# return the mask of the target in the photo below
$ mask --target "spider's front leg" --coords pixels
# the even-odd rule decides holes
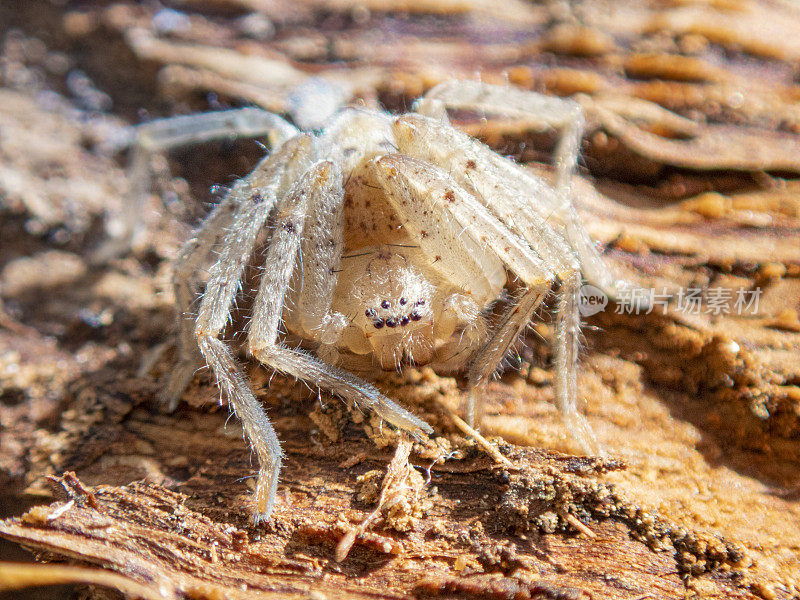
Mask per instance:
[[[235,194],[230,194],[217,205],[189,239],[183,244],[173,265],[172,281],[175,298],[178,333],[177,338],[178,359],[176,365],[166,376],[166,383],[159,394],[169,413],[176,409],[180,396],[188,385],[202,360],[194,333],[194,319],[189,318],[188,314],[198,295],[199,287],[199,273],[206,262],[212,248],[234,221],[236,207]]]
[[[152,154],[178,147],[195,144],[217,139],[268,136],[273,152],[277,152],[286,141],[300,134],[296,128],[278,116],[258,108],[245,108],[160,119],[127,129],[121,137],[106,144],[108,150],[131,146],[131,188],[122,214],[110,219],[107,225],[111,237],[96,252],[95,259],[102,261],[129,249],[143,224],[142,217],[145,200],[150,188]],[[234,187],[212,211],[182,246],[174,263],[172,281],[176,305],[178,362],[167,375],[160,396],[169,411],[175,410],[179,398],[202,362],[194,335],[194,319],[189,317],[191,308],[198,295],[200,284],[200,272],[206,265],[212,248],[232,225],[237,204],[245,199],[252,179],[258,177],[265,164],[263,160],[250,175],[236,183]]]
[[[416,436],[433,432],[429,425],[381,394],[374,386],[347,372],[327,364],[301,351],[283,347],[277,340],[285,298],[301,245],[308,207],[320,205],[319,195],[343,195],[340,172],[331,161],[321,161],[306,174],[278,209],[273,235],[268,248],[265,269],[256,298],[248,340],[250,353],[265,365],[307,381],[355,403],[365,409],[372,410],[387,422]]]
[[[233,410],[241,420],[246,435],[258,457],[260,468],[256,489],[256,520],[267,517],[272,510],[281,462],[281,449],[275,432],[263,408],[252,393],[230,349],[219,337],[230,317],[230,309],[240,285],[242,274],[252,254],[258,235],[278,200],[286,195],[286,191],[307,167],[312,151],[312,140],[310,136],[302,135],[286,142],[278,152],[263,160],[251,174],[234,187],[230,194],[235,195],[236,211],[232,226],[227,232],[221,245],[219,258],[212,267],[195,325],[195,336],[202,355],[216,376],[219,385]]]
[[[293,309],[287,314],[287,324],[291,330],[303,332],[304,336],[325,346],[333,346],[340,338],[342,331],[351,323],[343,314],[330,311],[337,282],[344,245],[344,193],[340,185],[334,186],[316,186],[316,193],[309,195],[307,210],[300,247],[300,268],[295,268],[288,305]]]
[[[200,284],[200,272],[205,266],[215,244],[227,234],[226,245],[248,243],[237,237],[232,233],[254,225],[248,212],[255,189],[261,186],[269,186],[268,182],[279,179],[279,174],[298,152],[298,143],[288,142],[258,164],[251,173],[236,183],[180,250],[175,262],[172,280],[175,297],[178,333],[177,340],[178,358],[176,366],[166,375],[166,384],[159,395],[169,411],[174,410],[181,395],[202,362],[196,341],[194,319],[190,318],[191,308],[198,296]],[[266,218],[263,213],[268,214],[271,205],[268,197],[261,208],[260,217]]]
[[[417,437],[433,431],[430,426],[383,395],[375,387],[347,372],[328,365],[301,351],[288,348],[277,342],[286,296],[302,243],[309,207],[324,204],[320,197],[343,196],[341,171],[331,161],[320,161],[310,168],[277,207],[273,233],[266,256],[266,266],[256,297],[248,340],[249,352],[266,366],[307,381],[355,403],[363,408],[372,410],[385,420]],[[269,514],[274,500],[277,470],[280,463],[280,454],[272,451],[268,470],[263,462],[257,490],[259,519]]]
[[[484,208],[501,220],[503,224],[526,241],[530,249],[554,270],[560,284],[560,293],[557,307],[554,391],[556,403],[572,436],[586,453],[599,453],[599,448],[589,427],[578,410],[577,368],[580,325],[578,297],[581,280],[580,265],[574,250],[558,227],[553,225],[535,208],[542,197],[547,201],[554,193],[547,185],[520,172],[519,167],[499,156],[481,143],[454,129],[420,116],[406,115],[394,121],[395,138],[401,151],[439,166],[448,171],[459,184],[471,191]]]
[[[494,216],[469,192],[442,169],[404,155],[387,155],[370,163],[386,192],[386,196],[410,232],[437,231],[422,240],[421,248],[433,261],[434,269],[441,261],[445,249],[452,251],[457,260],[465,261],[476,256],[486,271],[484,276],[491,280],[504,267],[521,279],[525,286],[522,294],[509,308],[484,343],[472,357],[469,372],[470,388],[466,415],[469,422],[481,421],[483,392],[490,376],[495,372],[511,344],[530,321],[533,314],[555,281],[555,273],[527,246],[526,242]],[[475,288],[476,280],[450,279],[455,284],[460,284],[471,293],[488,301],[494,299],[506,280],[503,272],[500,287],[488,287],[481,293]],[[476,246],[485,250],[470,255]],[[450,234],[456,231],[454,239]]]

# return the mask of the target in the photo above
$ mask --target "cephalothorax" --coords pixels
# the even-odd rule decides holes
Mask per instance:
[[[164,395],[174,404],[203,356],[239,418],[260,460],[256,520],[270,515],[281,465],[280,445],[263,409],[252,394],[228,346],[221,340],[244,270],[260,237],[268,236],[266,256],[247,334],[248,352],[265,365],[307,381],[372,411],[395,426],[419,437],[432,428],[351,372],[370,366],[393,370],[407,364],[428,364],[440,371],[467,371],[469,382],[468,420],[480,419],[481,391],[546,294],[558,284],[554,395],[573,437],[588,451],[592,446],[591,432],[578,415],[576,373],[580,321],[578,310],[581,273],[613,298],[628,285],[610,273],[579,221],[570,200],[570,176],[576,162],[583,121],[579,106],[574,102],[477,82],[451,82],[436,87],[417,103],[416,112],[399,116],[357,108],[344,108],[317,133],[303,133],[275,115],[252,108],[151,123],[140,131],[139,145],[160,146],[236,133],[269,135],[273,151],[248,175],[237,182],[183,247],[175,267],[175,288],[180,318],[180,363],[170,375]],[[530,125],[564,131],[557,150],[557,184],[553,186],[449,125],[447,107],[525,117]],[[194,323],[183,318],[197,298],[201,271],[215,255]],[[503,293],[511,280],[519,291],[512,296]],[[286,335],[299,339],[302,345],[281,343]]]

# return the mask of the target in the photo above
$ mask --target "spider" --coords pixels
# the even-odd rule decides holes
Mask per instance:
[[[467,420],[480,422],[482,393],[487,383],[546,295],[557,284],[554,390],[557,405],[572,436],[587,454],[597,449],[590,429],[577,410],[577,366],[580,327],[579,296],[582,275],[614,299],[631,286],[613,274],[591,241],[570,201],[570,178],[577,161],[584,120],[577,102],[479,82],[456,81],[440,84],[415,103],[414,112],[400,115],[354,107],[342,108],[317,132],[303,132],[278,116],[253,107],[166,119],[139,127],[135,152],[219,137],[268,135],[272,150],[248,175],[237,181],[181,249],[173,269],[179,329],[177,366],[168,374],[163,396],[173,408],[203,359],[211,369],[259,459],[255,521],[266,519],[273,509],[282,457],[280,443],[264,410],[251,391],[230,347],[221,339],[246,268],[261,237],[269,238],[247,336],[247,352],[262,364],[315,385],[375,413],[395,427],[416,437],[432,433],[431,427],[352,372],[373,364],[392,371],[407,365],[430,365],[438,372],[468,372]],[[447,109],[497,113],[524,118],[533,129],[562,131],[556,150],[556,182],[553,186],[450,125]],[[202,288],[201,274],[215,255],[194,322],[185,319]],[[511,296],[505,292],[511,282],[520,291]],[[288,344],[288,337],[301,340],[302,347]]]

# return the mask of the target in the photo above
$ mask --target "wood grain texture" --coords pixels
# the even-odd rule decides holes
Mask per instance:
[[[484,2],[198,0],[167,13],[135,2],[82,6],[31,2],[17,12],[0,6],[4,44],[0,96],[0,404],[0,536],[34,551],[40,565],[0,565],[0,590],[48,581],[89,583],[89,597],[108,598],[110,589],[145,598],[409,598],[796,598],[800,596],[800,216],[797,60],[800,14],[789,2],[756,1],[513,4],[501,11]],[[168,355],[145,377],[136,370],[172,328],[169,259],[213,196],[208,190],[246,173],[262,153],[253,143],[211,144],[154,161],[159,176],[146,213],[146,236],[139,251],[101,266],[90,263],[106,208],[117,210],[130,183],[121,161],[103,154],[97,142],[146,110],[151,117],[248,102],[285,112],[292,89],[314,75],[341,86],[354,101],[401,111],[433,84],[477,72],[486,80],[562,95],[577,94],[589,117],[575,202],[593,236],[625,275],[674,299],[644,315],[621,314],[614,304],[586,320],[580,384],[588,417],[609,458],[574,458],[552,402],[548,311],[519,349],[520,364],[490,385],[485,431],[513,467],[496,465],[453,425],[445,408],[459,409],[464,381],[422,369],[377,377],[377,386],[435,426],[432,441],[413,445],[408,487],[355,542],[345,561],[335,561],[337,544],[377,508],[380,486],[398,439],[374,419],[249,362],[246,369],[288,452],[273,520],[257,528],[249,523],[254,460],[206,371],[199,372],[175,414],[162,414],[156,403],[158,372],[171,368]],[[529,133],[523,122],[501,115],[453,114],[455,123],[546,177],[553,136]],[[739,315],[730,302],[714,311],[711,290],[760,290],[758,308]],[[703,291],[696,311],[681,307],[675,295],[687,287]],[[77,85],[65,75],[78,68],[93,85]]]

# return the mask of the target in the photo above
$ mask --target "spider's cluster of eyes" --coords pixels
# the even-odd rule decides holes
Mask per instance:
[[[370,308],[365,310],[365,315],[369,318],[373,319],[373,325],[377,330],[385,326],[391,328],[399,326],[405,326],[411,321],[419,321],[422,317],[416,310],[406,315],[399,317],[394,316],[383,319],[378,318],[377,310]],[[384,309],[390,309],[391,303],[387,300],[383,300],[380,306]],[[402,307],[408,303],[406,297],[401,297],[398,302]],[[425,306],[425,299],[420,299],[413,306]]]

